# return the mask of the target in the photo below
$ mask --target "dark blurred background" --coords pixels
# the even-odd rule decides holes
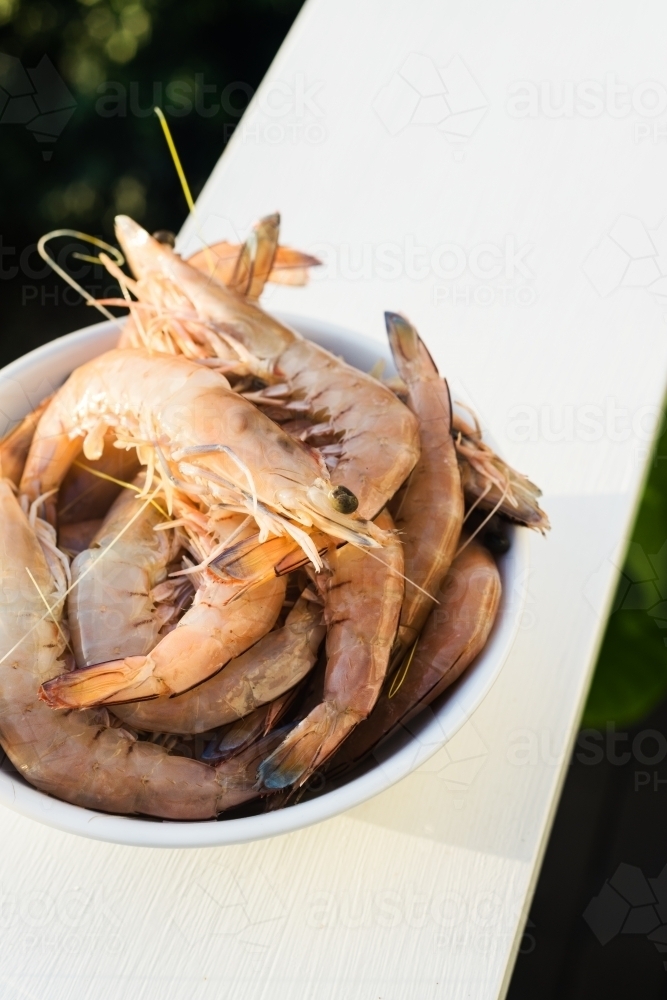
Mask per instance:
[[[152,106],[159,103],[165,111],[195,197],[212,169],[301,6],[299,0],[0,0],[0,165],[2,190],[0,226],[0,365],[52,338],[98,319],[44,264],[34,251],[37,239],[48,230],[65,226],[111,239],[113,215],[125,211],[150,229],[180,229],[187,209]],[[634,995],[646,999],[667,996],[667,650],[667,447],[661,434],[616,598],[510,989],[510,1000],[564,998],[598,1000]],[[80,281],[96,295],[114,291],[99,268],[81,264]]]
[[[194,197],[210,173],[301,6],[301,0],[5,0],[0,0],[0,164],[2,188],[0,227],[1,365],[54,336],[98,320],[72,289],[67,289],[34,252],[40,235],[55,228],[79,229],[113,241],[113,216],[119,212],[130,214],[149,229],[179,229],[187,213],[185,201],[153,107],[159,103],[169,122]],[[100,268],[80,265],[81,283],[98,295],[110,285]]]

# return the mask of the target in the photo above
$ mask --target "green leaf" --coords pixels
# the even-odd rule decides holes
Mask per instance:
[[[582,727],[599,728],[610,722],[626,725],[634,724],[647,715],[667,695],[667,455],[661,453],[666,447],[660,436],[653,460],[601,649],[582,722]]]

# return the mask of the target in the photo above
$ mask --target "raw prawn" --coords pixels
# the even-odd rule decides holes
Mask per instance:
[[[155,526],[164,521],[164,513],[153,503],[142,503],[132,490],[124,489],[111,507],[88,547],[74,559],[71,567],[73,586],[68,599],[68,615],[76,666],[83,667],[124,656],[148,654],[156,644],[160,631],[174,615],[175,594],[185,585],[183,580],[167,580],[167,568],[180,550],[180,540],[174,531],[154,531]],[[144,486],[144,475],[140,474],[135,483],[137,494]]]
[[[435,595],[454,557],[464,515],[463,495],[456,453],[451,433],[452,413],[448,385],[440,376],[434,363],[416,331],[407,320],[398,314],[386,313],[385,318],[390,346],[398,372],[406,384],[408,405],[418,418],[421,450],[419,459],[403,488],[397,495],[390,508],[405,551],[406,588],[393,658],[398,663],[416,640],[434,604],[429,595]]]
[[[54,708],[79,708],[170,696],[185,691],[211,676],[231,659],[241,654],[270,630],[278,616],[284,599],[286,582],[284,578],[275,577],[244,592],[240,597],[239,581],[222,580],[209,570],[204,570],[205,583],[197,590],[193,604],[174,629],[166,634],[147,655],[132,655],[65,673],[48,681],[41,687],[40,698]]]
[[[60,624],[66,581],[62,563],[55,557],[55,537],[47,524],[35,519],[42,537],[49,536],[49,543],[44,549],[6,480],[0,483],[0,564],[5,585],[0,591],[0,648],[5,651],[0,668],[0,744],[23,778],[42,791],[85,808],[125,814],[142,814],[178,820],[207,819],[257,796],[254,777],[258,761],[282,736],[277,733],[216,768],[186,758],[169,756],[164,748],[137,740],[125,730],[109,726],[108,713],[91,711],[55,713],[36,699],[37,687],[62,669],[65,637]],[[44,614],[44,600],[52,609],[52,615]],[[25,571],[29,569],[36,587]]]
[[[330,434],[341,443],[341,455],[332,476],[333,484],[350,490],[357,499],[360,517],[373,518],[408,475],[419,455],[416,418],[386,386],[342,361],[262,311],[257,305],[238,295],[179,258],[170,247],[160,244],[127,216],[116,217],[116,233],[134,273],[144,283],[153,274],[153,298],[149,303],[157,314],[169,319],[169,304],[180,297],[180,305],[171,312],[185,322],[197,325],[197,337],[190,336],[181,324],[179,343],[194,356],[227,356],[235,344],[239,360],[256,375],[271,383],[268,400],[279,401],[275,382],[283,385],[283,395],[298,398],[317,420],[326,423]]]
[[[296,685],[313,668],[319,647],[325,633],[320,606],[302,597],[290,612],[283,627],[267,634],[243,654],[230,662],[218,673],[191,690],[174,698],[115,707],[114,711],[125,723],[138,730],[177,733],[201,733],[244,717],[260,706],[277,698]]]
[[[76,661],[80,669],[50,681],[43,696],[53,706],[79,707],[166,696],[151,706],[135,706],[117,713],[138,729],[160,732],[201,732],[226,723],[292,687],[311,668],[321,638],[320,611],[303,600],[290,614],[285,627],[254,648],[250,657],[242,658],[207,684],[199,684],[270,631],[279,611],[286,585],[286,575],[279,573],[283,560],[271,565],[294,542],[278,538],[259,544],[256,533],[244,540],[244,531],[252,531],[249,519],[236,514],[221,520],[203,514],[176,496],[177,522],[164,521],[163,509],[126,491],[116,500],[90,547],[73,561],[69,612]],[[231,561],[246,570],[246,577],[219,576],[213,567],[210,534],[216,539],[238,537],[250,550]],[[193,575],[166,579],[167,568],[183,544],[204,561],[193,568]],[[191,580],[200,582],[193,605],[174,628],[173,622],[183,605],[182,590]],[[143,472],[136,481],[137,490],[144,484]],[[189,694],[170,698],[198,684]],[[182,531],[157,531],[174,525]],[[264,549],[270,550],[266,558],[256,554]],[[285,556],[289,568],[293,556]]]
[[[321,584],[325,605],[327,663],[323,699],[290,733],[279,747],[259,768],[258,777],[263,786],[271,790],[303,784],[314,771],[325,762],[355,727],[367,717],[375,704],[383,683],[396,633],[404,593],[402,544],[396,534],[377,559],[347,544],[329,556],[333,575]],[[392,520],[384,510],[377,518],[377,524],[385,530],[392,530]]]
[[[348,513],[356,508],[356,499],[345,486],[332,486],[322,462],[231,389],[223,376],[179,356],[153,355],[143,349],[113,350],[78,368],[58,391],[40,419],[25,465],[20,489],[31,500],[57,489],[82,444],[87,459],[99,457],[106,433],[111,427],[126,447],[136,447],[140,461],[148,467],[148,477],[157,464],[167,490],[189,488],[208,502],[251,513],[264,531],[294,537],[318,568],[321,560],[308,536],[294,521],[362,545],[378,546],[384,538],[374,525]],[[49,521],[55,518],[52,497],[45,506]]]
[[[375,707],[364,724],[358,727],[331,762],[331,773],[346,769],[359,761],[399,726],[405,726],[459,677],[485,646],[498,611],[501,593],[500,575],[494,560],[486,548],[476,542],[470,542],[457,556],[437,593],[439,604],[433,608],[417,643],[415,652],[405,670],[387,681]]]

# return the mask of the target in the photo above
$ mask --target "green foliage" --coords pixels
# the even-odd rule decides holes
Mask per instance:
[[[667,459],[664,436],[660,436],[651,465],[648,479],[604,638],[582,722],[583,727],[599,728],[612,721],[625,725],[636,723],[656,706],[667,693]]]

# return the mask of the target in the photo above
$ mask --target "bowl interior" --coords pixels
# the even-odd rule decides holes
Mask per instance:
[[[379,748],[372,763],[341,785],[309,799],[276,811],[227,819],[188,823],[117,816],[96,812],[59,801],[29,786],[5,757],[0,766],[0,804],[55,827],[95,839],[135,846],[194,847],[245,842],[295,830],[335,815],[376,795],[421,765],[451,738],[477,707],[497,677],[519,627],[523,606],[523,589],[519,582],[525,578],[528,555],[526,532],[513,529],[511,550],[499,561],[504,593],[498,617],[486,648],[464,675],[410,726]],[[120,325],[105,321],[54,341],[15,361],[0,372],[0,434],[61,384],[74,368],[116,345]],[[368,371],[380,358],[386,362],[386,373],[395,371],[386,345],[321,321],[283,314],[279,317],[304,334],[362,370]]]

